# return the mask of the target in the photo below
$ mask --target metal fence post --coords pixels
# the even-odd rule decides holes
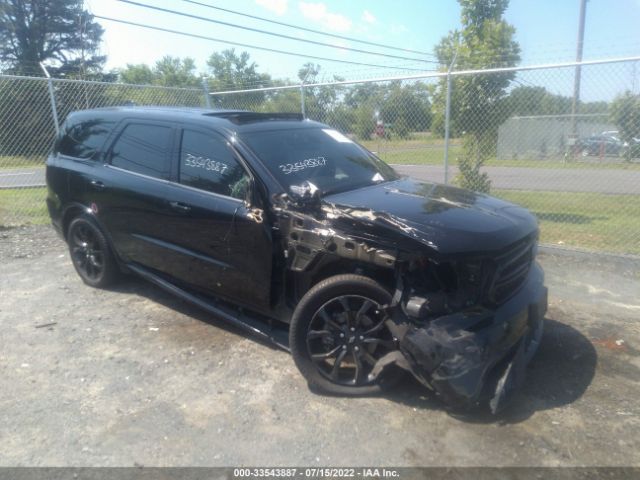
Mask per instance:
[[[212,108],[211,100],[209,92],[209,88],[208,84],[207,79],[208,78],[204,77],[202,79],[202,85],[205,102],[206,107],[210,109]]]
[[[446,96],[445,117],[445,133],[444,156],[444,185],[448,184],[449,170],[449,152],[450,130],[450,122],[451,92],[452,86],[451,77],[451,73],[457,58],[458,51],[456,51],[447,72]]]
[[[305,98],[304,85],[304,83],[300,84],[301,106],[301,111],[303,119],[304,118],[306,118]]]
[[[450,113],[451,91],[451,77],[450,72],[447,75],[447,85],[445,113],[445,123],[444,156],[444,184],[448,184],[448,173],[449,167],[448,163],[449,159],[449,148],[450,126]]]
[[[59,121],[56,103],[55,96],[55,92],[53,86],[53,82],[46,68],[42,62],[40,62],[40,66],[48,80],[47,80],[52,112],[53,119],[56,132],[56,135],[58,135],[60,131]]]

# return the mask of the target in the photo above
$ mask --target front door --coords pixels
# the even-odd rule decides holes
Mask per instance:
[[[172,211],[164,226],[165,236],[173,246],[171,254],[172,275],[177,279],[201,291],[264,311],[268,310],[270,298],[272,252],[271,231],[261,215],[248,205],[251,174],[222,136],[212,131],[194,127],[183,129],[177,156],[178,163],[174,173],[174,181],[168,185],[167,200]]]

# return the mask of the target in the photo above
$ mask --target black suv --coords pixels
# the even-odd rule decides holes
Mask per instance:
[[[466,407],[488,402],[495,413],[518,383],[539,342],[548,299],[542,271],[535,261],[538,229],[536,220],[527,210],[482,194],[398,176],[391,167],[338,131],[298,115],[190,109],[123,107],[74,112],[68,117],[47,161],[48,207],[54,226],[67,242],[75,269],[86,284],[103,288],[125,271],[138,275],[240,327],[289,349],[302,374],[315,389],[336,394],[355,395],[373,393],[397,380],[405,369],[453,406]]]

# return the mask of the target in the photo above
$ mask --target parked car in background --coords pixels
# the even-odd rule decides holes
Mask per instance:
[[[486,403],[496,413],[517,386],[540,341],[548,299],[541,268],[535,261],[539,228],[535,217],[523,208],[483,194],[400,177],[391,167],[337,130],[297,115],[217,110],[128,107],[90,110],[69,114],[47,162],[47,204],[53,225],[68,243],[71,260],[81,279],[90,286],[104,287],[116,281],[120,273],[129,271],[241,328],[290,350],[299,369],[311,387],[335,394],[366,395],[394,383],[405,369],[451,405],[464,408]]]
[[[623,153],[625,146],[623,142],[618,138],[612,135],[605,135],[604,133],[599,135],[593,135],[578,141],[578,150],[583,157],[592,156],[619,156]],[[604,132],[608,134],[612,132]]]

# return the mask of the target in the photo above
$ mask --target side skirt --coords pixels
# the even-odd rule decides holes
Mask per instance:
[[[138,265],[132,264],[127,264],[128,269],[148,281],[176,296],[214,315],[224,321],[280,348],[290,352],[288,337],[288,332],[286,328],[269,325],[268,321],[263,320],[258,316],[253,316],[237,309],[220,304],[214,300],[187,291],[173,284]]]

